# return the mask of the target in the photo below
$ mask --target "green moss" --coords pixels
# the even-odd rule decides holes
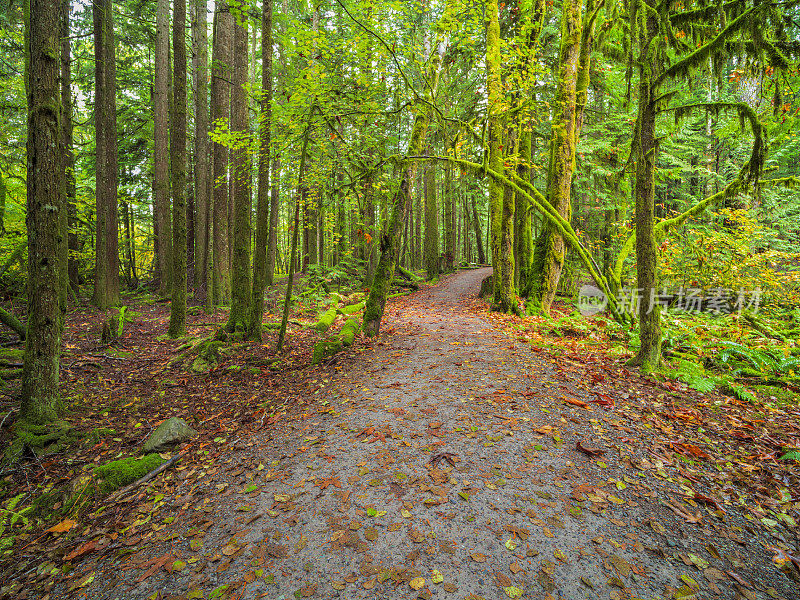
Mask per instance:
[[[353,344],[355,336],[360,328],[360,324],[358,320],[354,318],[350,318],[343,326],[339,336],[342,346],[350,346]]]
[[[70,426],[63,422],[46,425],[37,425],[20,422],[16,429],[17,436],[22,443],[33,450],[44,449],[61,440],[67,436],[73,440],[77,438]]]
[[[104,480],[101,486],[101,490],[105,493],[109,493],[119,488],[134,482],[162,464],[164,461],[158,454],[154,453],[140,458],[136,457],[129,457],[115,461],[96,467],[94,473]]]
[[[112,436],[117,434],[116,430],[109,428],[98,427],[94,429],[89,433],[87,437],[93,441],[96,442],[100,441],[103,437]]]
[[[324,332],[328,330],[337,316],[337,309],[335,305],[329,309],[320,317],[318,322],[314,324],[314,327],[317,331]]]

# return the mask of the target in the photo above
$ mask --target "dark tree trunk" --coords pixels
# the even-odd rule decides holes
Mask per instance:
[[[196,299],[202,301],[207,310],[211,308],[211,280],[209,235],[210,231],[210,188],[209,121],[208,88],[207,79],[208,71],[207,24],[207,0],[194,0],[193,31],[194,54],[193,59],[195,123],[194,156],[195,241],[194,246],[194,286]]]
[[[173,15],[174,93],[170,137],[170,153],[172,180],[172,219],[173,223],[172,240],[172,262],[173,281],[170,319],[168,335],[173,338],[179,337],[185,334],[187,286],[187,238],[186,189],[186,173],[187,155],[186,151],[187,125],[187,62],[185,42],[186,0],[173,0]]]
[[[104,310],[120,302],[119,287],[118,225],[117,206],[118,166],[116,117],[115,44],[111,0],[96,0],[92,5],[95,47],[95,104],[94,109],[96,141],[96,259],[93,305]]]
[[[171,257],[172,239],[170,208],[169,135],[169,68],[169,18],[170,4],[169,0],[157,0],[153,100],[154,122],[153,128],[154,144],[154,177],[153,190],[155,239],[154,279],[160,294],[167,294],[171,291],[172,277],[172,261]]]
[[[258,340],[262,339],[262,325],[264,298],[264,290],[268,278],[272,276],[267,262],[268,247],[272,240],[272,233],[275,228],[271,227],[270,210],[271,203],[269,186],[270,162],[272,84],[272,0],[263,0],[262,7],[261,33],[263,54],[262,61],[262,75],[261,118],[259,125],[258,181],[256,218],[255,249],[253,264],[253,283],[250,318],[248,328],[249,337]]]
[[[26,0],[25,44],[26,48],[26,85],[28,109],[26,222],[28,237],[28,320],[22,379],[21,414],[23,422],[44,423],[56,419],[59,394],[59,366],[63,321],[59,303],[61,278],[60,271],[62,248],[66,242],[60,225],[65,207],[63,188],[64,162],[60,150],[62,135],[59,122],[61,110],[59,80],[60,60],[59,21],[61,0]]]
[[[220,143],[212,143],[213,153],[214,190],[213,195],[213,305],[225,304],[230,298],[230,270],[228,230],[228,210],[229,196],[228,173],[228,148]],[[211,119],[214,124],[220,119],[228,118],[230,111],[230,83],[232,76],[232,51],[233,17],[225,0],[221,0],[216,6],[212,59],[211,102]]]
[[[233,194],[233,211],[232,300],[227,327],[228,331],[246,331],[248,327],[249,313],[249,303],[252,292],[250,278],[250,251],[251,173],[252,163],[248,150],[248,144],[244,144],[231,151]],[[231,130],[243,143],[250,135],[247,118],[248,112],[248,102],[245,87],[248,81],[248,26],[244,15],[236,15],[234,27],[234,77],[231,95]]]

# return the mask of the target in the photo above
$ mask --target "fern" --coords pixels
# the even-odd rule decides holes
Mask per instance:
[[[5,507],[0,507],[0,552],[6,554],[13,545],[15,536],[11,531],[14,525],[20,522],[26,530],[30,527],[30,520],[25,515],[33,509],[33,505],[18,510],[17,507],[26,494],[22,493],[10,499],[5,503]]]

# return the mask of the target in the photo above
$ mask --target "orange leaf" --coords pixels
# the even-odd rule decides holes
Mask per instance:
[[[70,561],[77,557],[90,552],[94,550],[97,545],[97,540],[91,540],[75,548],[72,552],[71,552],[64,557],[64,561]]]
[[[72,529],[77,523],[73,520],[67,519],[57,524],[46,530],[47,532],[56,533],[63,533],[68,531]]]
[[[577,399],[571,398],[565,397],[567,396],[562,396],[562,401],[568,404],[574,405],[583,408],[589,408],[589,405],[585,402]]]

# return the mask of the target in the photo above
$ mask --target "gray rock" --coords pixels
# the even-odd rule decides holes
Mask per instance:
[[[193,429],[182,419],[178,417],[171,417],[158,426],[147,439],[144,444],[143,449],[144,453],[160,452],[164,451],[175,445],[189,440],[197,435],[197,432]]]

